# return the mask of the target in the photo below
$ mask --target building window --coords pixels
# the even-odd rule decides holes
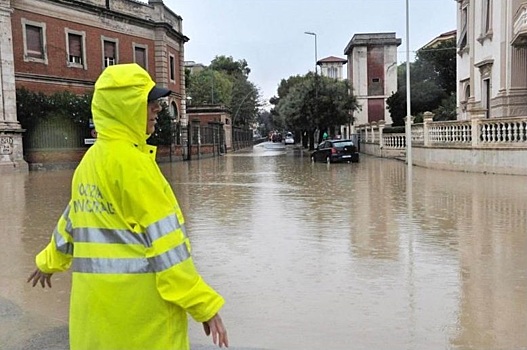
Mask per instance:
[[[44,23],[40,23],[28,21],[24,19],[22,21],[23,30],[24,54],[24,61],[28,61],[37,62],[47,63],[45,32],[46,27]]]
[[[117,42],[112,40],[104,39],[103,37],[103,67],[106,67],[117,64]]]
[[[470,99],[471,93],[470,88],[470,84],[467,84],[465,87],[465,92],[464,101],[468,101]]]
[[[338,71],[336,67],[330,67],[329,70],[329,77],[332,78],[336,78],[334,79],[338,78]]]
[[[176,70],[175,61],[175,57],[172,55],[170,55],[169,58],[169,69],[170,79],[171,81],[175,81],[175,75]]]
[[[492,0],[484,0],[483,3],[483,17],[482,15],[483,23],[483,33],[484,35],[490,32],[492,28]]]
[[[490,106],[491,94],[491,84],[490,79],[485,79],[481,82],[483,83],[482,90],[482,102],[483,106],[482,106],[485,111],[485,116],[487,119],[490,118],[490,110],[491,104]]]
[[[172,120],[175,121],[178,119],[178,111],[177,106],[175,102],[171,102],[169,110],[170,114]]]
[[[147,51],[146,46],[138,45],[134,45],[134,62],[136,63],[145,69],[147,69]]]
[[[468,39],[468,6],[464,6],[461,10],[461,27],[460,25],[461,30],[459,35],[458,48],[461,50],[467,47]]]
[[[66,29],[67,41],[68,66],[71,67],[86,68],[85,55],[85,34],[82,32],[78,32],[70,31]]]
[[[27,56],[35,58],[43,59],[44,55],[43,41],[42,28],[37,26],[26,25],[26,48]]]

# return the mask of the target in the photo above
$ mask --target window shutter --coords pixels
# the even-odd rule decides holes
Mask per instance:
[[[72,56],[78,57],[82,57],[81,37],[82,36],[73,34],[69,34],[68,36],[69,44],[69,55]]]
[[[26,25],[26,38],[27,52],[29,56],[42,58],[43,54],[42,35],[42,28],[36,26]]]
[[[144,48],[135,48],[135,62],[141,66],[146,69],[146,53]]]
[[[107,58],[115,58],[115,43],[113,42],[105,41],[104,44],[104,57]]]

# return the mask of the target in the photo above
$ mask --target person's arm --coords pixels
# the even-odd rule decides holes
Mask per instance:
[[[47,274],[41,271],[38,268],[32,272],[27,281],[27,283],[33,282],[32,283],[32,287],[35,287],[37,283],[41,284],[42,288],[45,288],[46,284],[50,289],[52,287],[51,282],[51,278],[52,274]]]
[[[32,283],[33,288],[39,282],[43,288],[47,285],[51,288],[51,277],[53,273],[67,270],[71,265],[73,253],[73,240],[71,234],[71,223],[69,217],[69,213],[70,207],[68,206],[60,218],[52,235],[50,243],[37,255],[35,260],[37,269],[31,273],[27,281],[28,283]]]
[[[196,269],[190,251],[190,243],[185,231],[184,219],[174,195],[169,185],[157,168],[143,169],[138,165],[132,173],[128,172],[124,188],[123,203],[126,212],[130,212],[150,242],[146,250],[146,254],[153,270],[156,274],[156,286],[162,298],[181,307],[187,312],[198,322],[208,322],[211,326],[211,333],[224,345],[226,340],[224,327],[220,317],[215,318],[224,303],[224,299],[204,281]]]
[[[228,338],[226,329],[223,324],[223,322],[219,314],[216,314],[212,319],[203,323],[204,330],[206,335],[208,336],[212,333],[212,339],[214,344],[217,344],[220,348],[224,346],[228,348]]]

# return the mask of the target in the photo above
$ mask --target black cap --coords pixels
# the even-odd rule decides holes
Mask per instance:
[[[172,92],[172,91],[166,88],[158,87],[159,86],[154,86],[150,91],[148,95],[148,102],[154,101],[160,98],[169,96]]]

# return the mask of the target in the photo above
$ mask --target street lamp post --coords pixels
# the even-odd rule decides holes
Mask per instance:
[[[235,136],[234,123],[239,112],[241,107],[245,101],[253,92],[251,89],[243,98],[239,104],[235,113],[231,121],[231,137],[232,149],[235,150]]]
[[[318,113],[318,65],[317,44],[317,34],[314,32],[305,31],[304,33],[308,35],[314,36],[315,50],[315,78],[314,80],[315,96],[314,112],[316,116]],[[313,143],[314,145],[314,139],[313,141],[312,139]],[[310,148],[311,146],[311,141],[310,143]],[[310,136],[311,140],[312,136]]]
[[[315,46],[314,45],[315,51],[315,76],[317,73],[317,69],[318,63],[317,65],[318,60],[317,55],[317,34],[313,32],[310,32],[306,31],[305,34],[314,36],[314,40]]]
[[[407,110],[406,121],[406,131],[405,135],[406,147],[406,161],[409,166],[412,166],[412,140],[411,127],[412,123],[411,110],[411,97],[410,74],[410,56],[409,33],[409,0],[406,0],[406,103]]]

